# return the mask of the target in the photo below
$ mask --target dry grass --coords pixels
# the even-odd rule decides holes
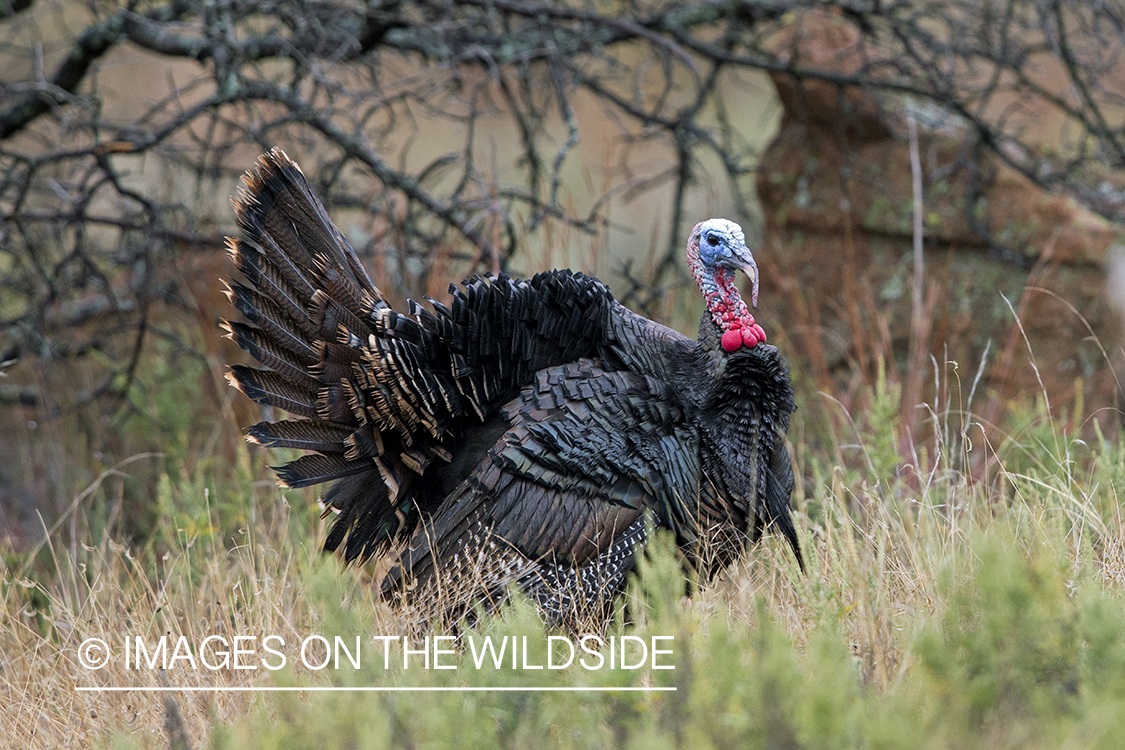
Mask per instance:
[[[998,470],[989,482],[980,482],[950,465],[951,446],[926,449],[947,457],[931,466],[916,488],[892,450],[898,443],[864,425],[820,455],[798,445],[795,457],[805,476],[797,494],[801,537],[811,566],[802,577],[781,540],[770,539],[698,595],[676,602],[677,616],[645,616],[650,604],[635,607],[638,628],[685,627],[702,637],[720,625],[753,633],[765,618],[777,623],[797,655],[808,653],[825,629],[838,633],[854,661],[856,685],[884,693],[901,690],[912,668],[918,632],[939,622],[949,610],[949,575],[971,578],[974,539],[993,536],[1071,571],[1073,579],[1092,582],[1120,606],[1125,572],[1125,529],[1115,488],[1124,474],[1121,448],[1108,442],[1094,450],[1061,439],[1042,418],[995,455]],[[164,510],[159,543],[132,550],[107,537],[80,549],[77,559],[48,545],[37,566],[20,554],[8,556],[3,577],[3,734],[17,746],[91,746],[117,734],[142,747],[165,746],[167,708],[156,695],[76,692],[78,685],[119,686],[153,684],[154,672],[125,669],[119,658],[93,674],[78,664],[76,649],[83,639],[95,636],[119,645],[122,635],[184,635],[195,645],[208,635],[280,635],[291,644],[312,633],[374,635],[402,632],[396,613],[374,598],[370,577],[361,569],[345,570],[315,549],[322,533],[308,515],[284,509],[247,528],[228,529],[203,494],[201,507],[185,494],[199,492],[199,485],[163,480],[153,500]],[[282,706],[262,697],[226,693],[175,695],[174,702],[193,742],[201,745],[213,728],[284,713]],[[167,676],[177,686],[324,684],[340,675],[192,670],[180,667]],[[876,408],[894,405],[894,391],[874,395]],[[232,492],[263,493],[261,485],[236,488]],[[982,443],[970,450],[996,451]],[[444,685],[440,674],[425,678]]]
[[[4,574],[4,626],[0,628],[5,693],[2,729],[5,737],[20,739],[13,746],[87,746],[110,731],[154,737],[156,746],[163,744],[164,711],[160,701],[147,696],[112,693],[77,693],[76,685],[151,685],[154,672],[129,670],[115,657],[106,668],[93,673],[80,666],[75,653],[82,640],[96,636],[119,650],[123,634],[141,635],[151,642],[165,634],[185,634],[194,645],[210,635],[279,635],[290,640],[319,626],[318,599],[309,589],[324,567],[344,608],[353,606],[368,619],[381,614],[360,572],[337,575],[332,560],[320,559],[313,537],[291,539],[287,525],[233,531],[238,542],[224,547],[228,533],[192,533],[181,526],[170,531],[178,543],[159,553],[157,547],[130,549],[109,538],[92,547],[84,545],[77,559],[47,549],[53,568],[31,572],[7,564]],[[245,696],[227,693],[180,703],[187,725],[197,730],[215,720],[223,724],[245,714],[250,702]],[[188,670],[171,675],[178,686],[253,684],[260,677],[232,671]],[[174,495],[166,481],[156,492]]]

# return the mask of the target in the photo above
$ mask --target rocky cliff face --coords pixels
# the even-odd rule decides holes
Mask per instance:
[[[785,280],[777,304],[786,314],[775,322],[794,336],[793,347],[807,354],[813,376],[847,382],[860,369],[873,370],[879,357],[894,357],[902,373],[948,361],[958,362],[957,373],[966,395],[987,348],[988,358],[980,386],[996,405],[1045,390],[1052,404],[1080,420],[1099,409],[1120,404],[1119,378],[1123,381],[1121,309],[1125,309],[1124,272],[1108,272],[1125,245],[1124,231],[1065,196],[1048,193],[983,149],[974,149],[954,123],[919,108],[907,115],[911,103],[778,74],[773,76],[784,110],[780,132],[763,156],[757,188],[767,220],[762,256],[774,278]],[[855,40],[829,17],[814,15],[798,19],[776,43],[806,62],[847,72],[859,63],[851,54]],[[923,186],[924,276],[921,281],[922,314],[913,318],[914,269],[912,172],[907,116],[918,122],[918,148]]]

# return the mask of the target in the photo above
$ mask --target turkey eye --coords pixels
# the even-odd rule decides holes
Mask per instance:
[[[712,246],[717,246],[719,243],[719,239],[713,235],[708,235],[707,240],[708,244]]]

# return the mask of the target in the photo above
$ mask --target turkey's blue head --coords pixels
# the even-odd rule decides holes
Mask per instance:
[[[759,285],[758,270],[755,260],[746,245],[744,233],[739,225],[726,219],[714,218],[697,224],[691,232],[686,251],[690,268],[706,300],[708,312],[721,331],[720,344],[725,351],[732,352],[744,346],[751,348],[766,340],[765,332],[757,323],[742,299],[734,282],[735,271],[742,270],[752,281],[752,302],[756,307]]]

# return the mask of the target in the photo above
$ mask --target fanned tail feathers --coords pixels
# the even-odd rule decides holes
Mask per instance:
[[[233,366],[229,379],[252,400],[306,419],[254,426],[247,439],[270,446],[296,448],[316,452],[277,470],[283,485],[296,487],[347,479],[325,495],[322,502],[341,514],[326,545],[331,551],[343,543],[347,559],[370,553],[416,528],[421,512],[435,510],[443,496],[421,496],[458,480],[444,476],[454,457],[453,441],[470,440],[542,368],[601,352],[607,330],[606,317],[617,304],[601,281],[567,271],[548,272],[521,282],[502,276],[471,279],[463,287],[451,286],[452,305],[430,300],[433,312],[411,300],[409,316],[391,310],[293,162],[277,148],[261,158],[234,204],[242,239],[228,240],[232,261],[248,283],[228,285],[227,296],[247,321],[223,323],[229,337],[267,369]],[[438,477],[422,481],[436,469]]]
[[[374,456],[378,455],[367,413],[357,404],[355,378],[365,360],[364,346],[375,330],[373,317],[386,303],[308,185],[298,167],[277,149],[261,157],[256,170],[243,176],[244,189],[233,202],[243,238],[227,241],[233,263],[249,284],[228,284],[227,297],[248,322],[223,322],[227,335],[267,369],[233,366],[228,377],[239,390],[258,403],[282,409],[300,419],[260,423],[248,429],[247,440],[267,446],[299,449],[313,452],[276,469],[281,485],[296,488],[348,478],[354,498],[330,492],[325,499],[330,509],[341,511],[340,532],[345,536],[355,521],[347,514],[361,497],[370,497],[373,513],[394,518],[395,510],[389,506]]]

